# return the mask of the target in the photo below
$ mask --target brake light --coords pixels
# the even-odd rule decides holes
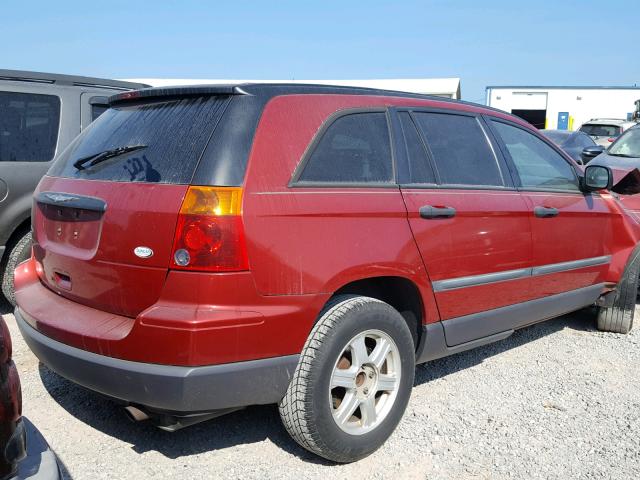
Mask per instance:
[[[242,187],[212,187],[190,186],[186,194],[179,215],[174,242],[172,268],[201,271],[236,271],[249,269],[241,212],[242,202]]]

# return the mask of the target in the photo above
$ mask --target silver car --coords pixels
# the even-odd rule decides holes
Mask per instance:
[[[634,122],[621,119],[599,118],[601,119],[593,119],[583,124],[579,130],[587,134],[599,145],[607,147],[612,143],[626,130],[636,125],[636,123]]]

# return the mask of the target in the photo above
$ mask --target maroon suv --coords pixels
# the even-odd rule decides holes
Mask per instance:
[[[32,258],[16,269],[16,318],[27,343],[43,363],[69,379],[124,403],[136,419],[148,418],[168,431],[248,405],[278,403],[286,430],[304,447],[333,461],[350,462],[370,454],[386,440],[401,419],[413,387],[414,365],[505,338],[519,328],[591,305],[599,305],[597,324],[601,330],[626,333],[632,325],[638,279],[640,227],[610,192],[611,170],[600,166],[581,168],[528,124],[504,112],[457,101],[368,89],[305,85],[243,85],[148,89],[111,97],[111,107],[60,154],[34,195]]]

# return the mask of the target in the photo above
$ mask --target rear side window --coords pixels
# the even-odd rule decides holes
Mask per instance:
[[[409,165],[409,176],[408,183],[415,184],[436,184],[436,178],[428,158],[424,145],[414,124],[408,112],[400,112],[399,116],[402,127],[404,144],[405,144]]]
[[[502,139],[517,171],[522,186],[538,189],[563,190],[579,191],[577,178],[573,169],[561,155],[539,138],[523,129],[500,122],[492,121],[493,125]]]
[[[445,184],[479,186],[504,186],[505,184],[498,162],[478,121],[475,117],[451,114],[414,112],[414,117],[426,141],[435,165],[440,183]]]
[[[60,115],[60,98],[52,95],[32,94],[0,91],[0,162],[47,162],[51,160],[55,153],[58,135]]]
[[[348,114],[340,117],[331,123],[313,149],[298,180],[300,182],[343,183],[387,183],[393,181],[393,173],[390,143],[386,114],[382,112]]]
[[[228,100],[227,96],[206,96],[208,97],[184,98],[138,104],[124,104],[107,109],[60,155],[50,170],[49,175],[73,178],[129,182],[143,182],[185,184],[189,183],[211,135],[223,113]],[[73,165],[79,160],[104,152],[131,146],[144,146],[135,151],[115,156],[93,166],[86,164],[84,169],[79,169]]]

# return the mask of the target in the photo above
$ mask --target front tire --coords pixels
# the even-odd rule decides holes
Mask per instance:
[[[6,299],[12,306],[16,305],[15,299],[14,282],[14,272],[17,265],[29,259],[31,254],[32,238],[31,231],[22,236],[5,252],[7,260],[2,262],[4,267],[2,274],[2,291]]]
[[[621,279],[616,288],[615,296],[612,305],[607,307],[599,307],[597,315],[597,328],[602,331],[615,333],[626,334],[630,332],[633,326],[638,289],[640,270],[640,249],[636,248],[633,253],[626,266]]]
[[[361,459],[378,449],[394,431],[406,408],[412,389],[415,371],[414,343],[409,329],[404,319],[397,310],[382,301],[369,297],[342,295],[331,300],[321,313],[303,348],[299,362],[285,396],[278,406],[284,426],[293,439],[303,447],[320,456],[335,462],[346,463]]]

